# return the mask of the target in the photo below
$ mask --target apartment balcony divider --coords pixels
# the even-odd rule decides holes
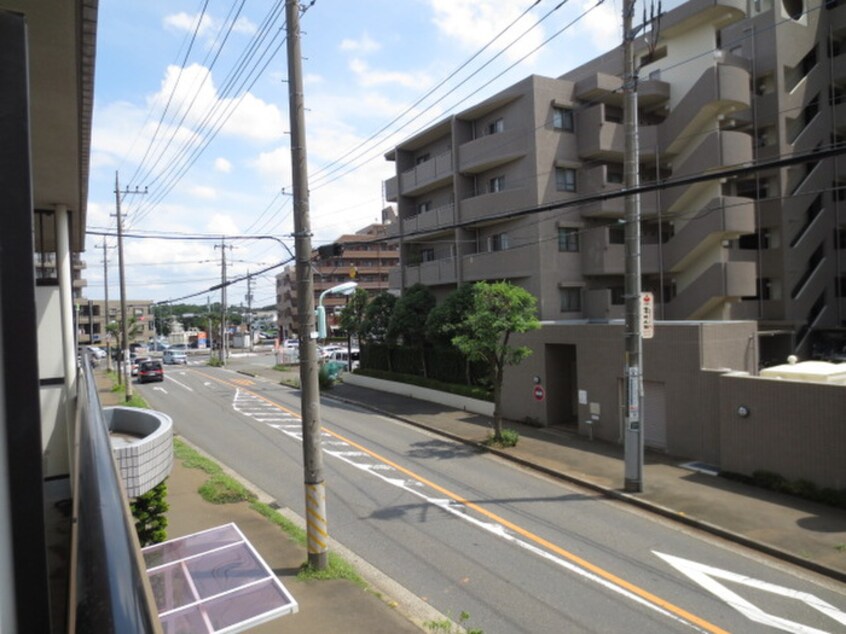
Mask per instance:
[[[399,180],[397,176],[394,176],[384,181],[384,194],[387,202],[397,202],[399,194]]]
[[[625,275],[625,248],[624,244],[611,243],[609,226],[586,229],[582,232],[580,244],[582,272],[583,276]],[[641,245],[641,264],[642,270],[645,274],[658,272],[658,245],[645,243]]]
[[[464,255],[461,261],[463,280],[469,282],[484,280],[517,279],[530,276],[537,266],[535,259],[537,255],[533,249],[517,248],[513,248],[500,251],[484,252]]]
[[[455,223],[455,204],[449,204],[423,212],[402,220],[403,234],[407,235],[419,232],[430,231],[435,231],[452,227]]]
[[[579,132],[577,140],[579,157],[586,160],[615,160],[622,162],[624,154],[625,134],[622,122],[615,122],[606,120],[606,104],[601,103],[589,107],[577,114],[578,120],[577,124]],[[655,152],[658,147],[658,127],[642,125],[639,129],[639,140],[641,151],[641,159],[646,162],[655,156]]]
[[[417,165],[413,168],[404,172],[400,176],[400,194],[407,196],[417,195],[446,184],[451,181],[453,173],[452,152],[447,151]]]
[[[609,183],[607,179],[608,165],[600,165],[583,170],[580,182],[585,192],[593,193],[606,192],[610,193],[621,191],[624,186],[620,183]],[[584,218],[620,218],[624,216],[625,196],[616,197],[585,204],[579,208],[580,215]],[[659,192],[655,191],[643,192],[640,197],[641,203],[641,216],[646,219],[657,216],[658,208]]]
[[[466,174],[478,173],[514,160],[527,154],[528,150],[528,131],[524,128],[516,128],[493,134],[489,134],[460,145],[458,149],[459,172]]]

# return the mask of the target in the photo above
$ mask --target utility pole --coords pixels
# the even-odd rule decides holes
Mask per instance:
[[[247,329],[249,345],[248,344],[248,349],[251,353],[253,349],[252,315],[252,280],[248,269],[247,276],[247,293],[246,297],[247,303]]]
[[[215,245],[215,248],[220,248],[222,253],[221,270],[221,321],[220,332],[221,336],[220,345],[220,360],[222,365],[226,366],[227,350],[227,343],[226,320],[227,309],[226,276],[226,248],[232,249],[234,247],[225,244],[225,238],[221,236],[221,245]]]
[[[103,249],[104,281],[104,305],[104,335],[106,343],[107,361],[107,370],[111,372],[112,368],[110,337],[108,329],[110,312],[109,307],[108,263],[107,249],[112,247],[108,247],[104,238],[103,244],[97,246]],[[121,381],[121,375],[118,371],[119,385]]]
[[[626,407],[624,445],[624,490],[628,492],[639,492],[643,491],[644,434],[642,341],[643,337],[641,316],[642,306],[641,255],[641,202],[639,193],[627,193],[624,202],[625,224],[625,379]],[[645,9],[643,24],[636,29],[632,26],[636,0],[623,0],[623,30],[624,76],[623,81],[624,103],[624,184],[626,191],[636,190],[640,184],[640,159],[638,129],[638,97],[637,93],[638,73],[634,57],[634,41],[639,29],[655,23],[651,36],[650,51],[654,50],[657,39],[657,24],[654,10],[647,22]],[[659,2],[657,20],[660,20],[661,10]]]
[[[207,345],[209,349],[210,359],[213,354],[212,327],[212,322],[210,304],[210,299],[207,295],[207,316],[208,324],[207,341]]]
[[[128,336],[126,305],[126,298],[123,247],[123,219],[121,213],[121,194],[133,193],[138,194],[147,194],[146,188],[142,193],[137,186],[134,192],[130,192],[128,188],[122,193],[119,184],[119,174],[116,170],[115,181],[115,190],[116,212],[115,216],[117,221],[120,292],[121,328],[121,355],[123,362],[123,369],[125,381],[125,400],[129,401],[132,397],[131,369]]]
[[[311,263],[311,239],[304,112],[304,101],[299,22],[300,9],[298,0],[286,0],[286,16],[290,133],[291,141],[295,251],[298,301],[299,340],[304,477],[307,524],[308,565],[319,570],[326,569],[328,561],[328,537],[319,410],[319,397],[313,286]]]

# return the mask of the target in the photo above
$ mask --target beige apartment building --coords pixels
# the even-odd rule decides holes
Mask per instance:
[[[333,243],[339,247],[339,253],[322,256],[318,249],[314,249],[312,260],[315,306],[317,306],[320,294],[326,290],[345,282],[354,281],[372,296],[389,289],[389,271],[397,265],[399,260],[397,243],[385,240],[392,215],[386,210],[383,223],[374,223],[351,234],[340,235]],[[280,334],[283,338],[296,336],[298,329],[298,314],[296,276],[295,267],[289,266],[276,277],[278,325]],[[330,330],[337,328],[338,314],[346,302],[346,297],[337,295],[326,295],[323,302],[327,316],[327,325]]]
[[[120,310],[120,300],[109,300],[107,312],[104,300],[90,300],[82,298],[75,301],[76,310],[75,314],[78,344],[106,345],[106,324],[113,322],[119,322]],[[156,327],[152,300],[127,300],[127,314],[131,324],[133,319],[137,325],[130,337],[130,342],[147,342],[156,335]],[[112,337],[111,345],[115,346],[116,342]]]
[[[642,186],[768,161],[768,168],[674,187],[661,186],[641,196],[643,288],[654,293],[658,320],[757,320],[762,360],[782,359],[789,352],[811,355],[815,332],[846,327],[846,212],[840,187],[846,176],[843,158],[828,156],[797,163],[777,162],[804,153],[825,152],[841,141],[846,125],[846,3],[782,0],[692,0],[663,15],[657,28],[637,40],[640,168]],[[401,265],[390,274],[391,288],[404,289],[420,281],[442,297],[462,282],[507,279],[537,295],[541,320],[609,321],[624,318],[623,197],[577,203],[586,196],[619,192],[623,186],[622,47],[618,48],[557,78],[532,76],[404,141],[386,156],[396,164],[396,175],[385,183],[386,200],[396,204],[399,221],[389,227],[389,235],[400,241]]]

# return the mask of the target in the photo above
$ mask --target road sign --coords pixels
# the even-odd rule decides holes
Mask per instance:
[[[650,292],[643,292],[640,299],[641,317],[641,336],[645,339],[651,339],[654,335],[654,295]]]
[[[543,387],[539,385],[535,385],[533,389],[533,394],[534,398],[538,401],[544,401],[545,393]]]

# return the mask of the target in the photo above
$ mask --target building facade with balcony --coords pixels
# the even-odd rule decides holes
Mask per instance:
[[[389,289],[389,271],[397,266],[399,260],[397,243],[386,239],[392,219],[392,211],[387,209],[383,215],[383,223],[374,223],[354,233],[340,236],[332,243],[339,246],[337,255],[322,256],[317,248],[312,251],[313,288],[316,307],[320,293],[343,282],[354,281],[372,296]],[[298,330],[298,315],[296,273],[295,267],[289,265],[276,278],[277,300],[277,321],[280,338],[296,337]],[[323,302],[327,316],[327,325],[330,331],[337,329],[338,316],[346,301],[344,296],[327,295]]]
[[[799,1],[692,0],[666,13],[637,41],[640,184],[656,186],[641,195],[643,289],[654,293],[658,320],[754,320],[771,336],[761,340],[763,360],[793,352],[810,355],[814,330],[846,327],[846,210],[842,209],[843,160],[831,157],[780,165],[778,159],[830,149],[842,141],[846,93],[846,7],[831,1],[821,6]],[[522,286],[537,296],[541,320],[611,320],[624,318],[623,170],[624,158],[622,47],[617,48],[557,78],[531,76],[476,105],[443,120],[397,146],[385,157],[396,164],[396,175],[385,183],[386,199],[397,205],[398,221],[389,230],[400,243],[400,267],[391,274],[391,288],[404,289],[420,281],[442,297],[462,282],[506,279]],[[761,162],[767,168],[705,181],[698,176]],[[673,181],[687,178],[691,182],[671,187]]]
[[[76,322],[78,343],[82,344],[105,345],[107,336],[107,324],[120,322],[120,300],[110,300],[107,309],[104,300],[90,300],[81,297],[75,301],[76,311]],[[135,326],[129,334],[130,343],[140,342],[146,343],[155,337],[157,331],[152,300],[134,300],[130,299],[126,301],[129,323],[135,322]],[[111,344],[116,344],[115,339],[111,337]]]

